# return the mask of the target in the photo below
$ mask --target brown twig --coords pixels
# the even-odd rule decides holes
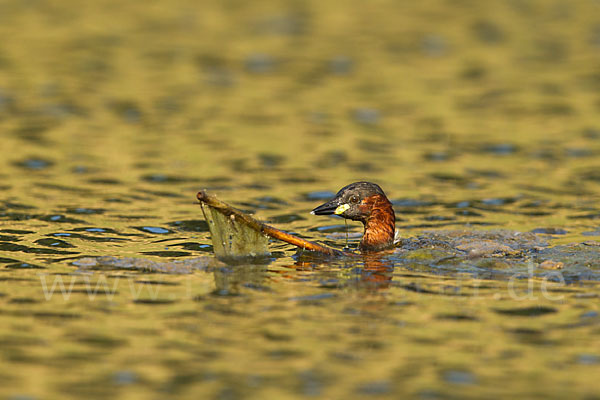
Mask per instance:
[[[344,256],[356,256],[355,253],[346,252],[303,239],[280,230],[261,222],[246,214],[230,206],[226,203],[220,200],[204,191],[199,191],[196,198],[201,202],[217,210],[228,217],[235,218],[235,220],[246,225],[251,228],[272,238],[283,241],[306,250],[322,253],[327,255]]]

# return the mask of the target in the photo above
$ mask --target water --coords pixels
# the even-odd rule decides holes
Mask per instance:
[[[366,398],[597,397],[600,339],[598,331],[600,205],[599,10],[595,2],[375,2],[205,2],[114,3],[108,0],[89,3],[3,2],[0,9],[0,61],[0,398],[81,398]],[[347,183],[368,179],[381,185],[394,203],[403,244],[395,253],[359,260],[326,260],[299,254],[290,245],[271,243],[272,257],[255,264],[227,265],[214,260],[207,226],[194,196],[201,188],[281,229],[340,248],[346,244],[345,226],[341,219],[312,216],[308,212]],[[350,222],[350,246],[358,243],[361,226]],[[473,243],[488,246],[486,252],[472,253]]]

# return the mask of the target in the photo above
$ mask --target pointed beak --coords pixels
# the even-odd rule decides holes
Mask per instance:
[[[340,200],[337,198],[335,198],[317,207],[311,211],[311,214],[316,215],[340,215],[344,213],[350,206],[346,204],[340,204]]]

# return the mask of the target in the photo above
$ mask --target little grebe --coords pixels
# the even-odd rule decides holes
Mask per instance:
[[[333,199],[315,208],[310,213],[316,215],[338,215],[351,220],[360,221],[364,224],[364,234],[359,246],[362,251],[377,251],[392,247],[394,243],[395,233],[395,216],[392,205],[381,188],[376,184],[369,182],[356,182],[342,188]]]

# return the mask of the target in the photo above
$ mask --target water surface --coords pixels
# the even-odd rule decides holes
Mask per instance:
[[[596,377],[600,372],[599,302],[600,246],[600,8],[593,1],[429,2],[226,2],[155,1],[126,4],[105,0],[88,3],[7,1],[0,9],[0,102],[0,396],[11,399],[80,398],[369,398],[598,397]],[[194,194],[202,188],[282,229],[341,248],[346,244],[344,220],[309,215],[310,210],[356,179],[380,183],[394,204],[403,247],[394,252],[359,260],[325,260],[298,253],[290,245],[271,243],[272,257],[260,263],[223,265],[212,258],[212,243]],[[350,222],[350,246],[356,246],[361,226]],[[472,254],[470,244],[484,241],[493,250]]]

